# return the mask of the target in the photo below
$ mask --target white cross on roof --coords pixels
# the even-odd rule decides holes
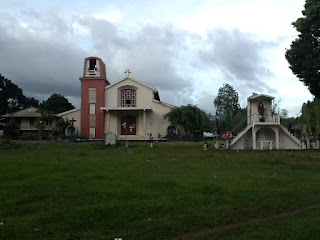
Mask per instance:
[[[131,72],[128,68],[124,73],[127,75],[125,76],[129,76]]]

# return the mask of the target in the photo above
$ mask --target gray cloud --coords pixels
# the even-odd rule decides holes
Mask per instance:
[[[271,73],[263,64],[263,59],[260,50],[272,47],[272,43],[258,42],[237,30],[231,31],[220,29],[210,30],[207,39],[202,39],[199,35],[176,29],[171,26],[164,26],[142,25],[139,30],[133,31],[125,30],[107,20],[98,20],[92,17],[85,17],[73,16],[70,21],[60,17],[57,9],[52,8],[43,14],[29,9],[23,10],[18,16],[5,12],[0,12],[0,72],[17,84],[30,96],[43,100],[53,93],[59,93],[65,95],[76,105],[80,106],[80,83],[78,79],[81,76],[84,58],[90,56],[97,56],[103,59],[106,65],[109,82],[114,82],[124,77],[124,70],[130,68],[133,77],[159,89],[161,100],[176,105],[196,104],[207,112],[215,112],[212,105],[213,95],[206,90],[199,96],[194,96],[195,85],[200,83],[196,73],[206,68],[215,68],[222,72],[226,81],[232,83],[236,90],[246,96],[250,95],[252,91],[272,90],[261,80],[265,77],[270,77]],[[86,45],[86,50],[79,46],[79,36],[71,24],[76,23],[88,30],[89,36],[82,37],[81,44]],[[245,85],[245,90],[241,89]],[[201,46],[205,46],[200,50]]]
[[[215,97],[216,97],[212,92],[206,91],[204,91],[197,97],[196,102],[197,106],[203,110],[207,113],[212,113],[210,114],[215,115],[216,110],[214,105],[213,103]]]
[[[75,98],[79,97],[80,89],[80,85],[78,79],[82,69],[83,59],[88,54],[67,38],[72,30],[58,16],[53,14],[44,16],[32,11],[25,11],[22,16],[27,27],[21,26],[21,22],[9,14],[0,14],[0,50],[1,55],[0,62],[0,72],[19,86],[29,96],[33,96],[41,100],[45,99],[53,93],[58,93]]]
[[[77,100],[75,105],[79,105],[80,83],[78,79],[82,73],[83,61],[85,57],[94,55],[102,58],[106,63],[109,81],[114,82],[124,77],[123,71],[129,67],[133,77],[145,82],[159,89],[161,96],[163,100],[176,105],[186,104],[191,101],[190,97],[193,90],[191,83],[177,74],[173,61],[183,49],[183,43],[187,35],[168,26],[162,27],[145,26],[138,32],[127,34],[122,32],[113,24],[105,20],[100,20],[90,17],[83,18],[73,17],[77,22],[89,30],[90,34],[89,41],[91,40],[93,48],[90,52],[83,51],[73,39],[74,35],[73,28],[54,11],[44,15],[32,10],[24,10],[19,20],[11,14],[1,14],[0,21],[0,31],[4,34],[0,35],[0,51],[2,56],[0,60],[0,72],[13,81],[30,96],[34,96],[41,100],[45,99],[51,94],[56,92]],[[21,26],[21,19],[25,25]]]
[[[189,96],[193,89],[190,80],[178,75],[174,61],[186,48],[185,43],[187,39],[194,36],[175,29],[170,26],[157,27],[148,25],[142,26],[140,30],[136,32],[121,32],[111,23],[105,20],[99,20],[87,17],[79,19],[79,23],[90,30],[92,42],[95,50],[104,60],[107,66],[108,77],[111,82],[121,79],[124,76],[123,71],[129,67],[132,73],[131,76],[161,90],[160,94],[163,99],[174,104],[179,104],[186,101],[187,96]]]
[[[252,91],[265,92],[277,92],[265,84],[264,79],[272,77],[272,72],[264,65],[266,61],[263,57],[263,51],[276,46],[276,44],[272,42],[257,41],[252,36],[243,33],[236,29],[229,31],[222,29],[214,29],[208,32],[205,48],[199,51],[199,56],[202,61],[209,66],[220,70],[223,75],[225,80],[233,84],[235,88],[240,87],[246,95]]]

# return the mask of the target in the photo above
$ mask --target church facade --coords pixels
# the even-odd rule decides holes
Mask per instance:
[[[171,123],[162,117],[169,112],[174,106],[160,101],[159,93],[156,88],[151,87],[146,84],[131,77],[129,69],[125,72],[126,76],[111,85],[107,78],[106,69],[105,65],[101,59],[96,57],[87,57],[84,62],[83,76],[80,77],[81,87],[81,109],[77,109],[58,114],[59,116],[69,120],[73,118],[73,126],[82,138],[99,139],[103,139],[106,133],[115,133],[120,140],[128,139],[129,140],[146,140],[152,137],[157,139],[166,136],[167,130]]]

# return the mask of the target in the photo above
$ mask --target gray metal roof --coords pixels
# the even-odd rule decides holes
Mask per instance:
[[[2,115],[1,117],[7,118],[14,117],[32,117],[36,118],[41,117],[41,113],[37,111],[39,110],[38,109],[34,107],[29,107],[29,108],[21,110],[18,111],[10,114]]]

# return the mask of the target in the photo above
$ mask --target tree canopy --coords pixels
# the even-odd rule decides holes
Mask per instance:
[[[301,110],[302,114],[299,119],[302,126],[306,128],[305,131],[309,132],[308,133],[316,135],[319,140],[320,136],[320,99],[316,99],[312,102],[308,101],[307,103],[304,103]]]
[[[238,94],[231,85],[227,84],[223,84],[222,88],[219,88],[217,96],[214,100],[214,104],[216,109],[216,125],[221,135],[222,131],[230,131],[244,120],[246,114],[245,110],[240,111],[240,106],[238,102]]]
[[[193,133],[194,130],[210,131],[212,128],[211,122],[208,114],[207,114],[196,106],[189,104],[190,105],[178,107],[171,109],[171,111],[164,115],[164,118],[169,120],[170,122],[171,120],[172,125],[181,125],[185,130],[187,135],[188,134]]]
[[[40,108],[40,112],[44,115],[49,114],[55,114],[70,110],[75,108],[65,97],[59,94],[55,93],[54,93],[45,101],[42,102],[39,107]]]
[[[237,111],[240,107],[238,101],[238,94],[231,85],[227,84],[222,84],[224,85],[220,88],[219,88],[217,97],[214,100],[214,104],[216,108],[216,114],[219,115],[227,116],[231,115],[231,116],[235,115]]]
[[[286,58],[290,65],[290,68],[297,77],[307,86],[309,90],[316,98],[320,98],[320,13],[320,0],[306,0],[305,8],[306,9],[302,11],[303,17],[297,19],[293,24],[293,25],[299,33],[298,38],[293,41],[289,49],[287,49],[285,54]]]
[[[3,75],[0,74],[0,115],[13,112],[18,110],[21,109],[32,106],[37,107],[39,103],[39,101],[33,98],[26,97],[23,93],[22,89],[20,88],[10,80],[6,79]]]

